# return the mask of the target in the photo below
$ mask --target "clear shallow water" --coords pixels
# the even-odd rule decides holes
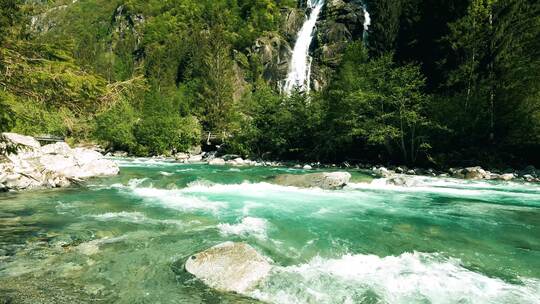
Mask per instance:
[[[119,160],[123,171],[119,177],[92,180],[84,186],[67,189],[0,195],[0,302],[33,303],[259,303],[253,298],[272,303],[540,303],[540,187],[526,184],[479,182],[416,177],[412,188],[388,186],[359,172],[352,172],[354,184],[340,191],[286,187],[269,184],[268,177],[282,173],[302,173],[302,170],[267,168],[237,168],[187,165],[141,159]],[[182,264],[189,255],[228,240],[248,242],[278,265],[270,277],[247,295],[222,294],[209,289],[183,271]]]

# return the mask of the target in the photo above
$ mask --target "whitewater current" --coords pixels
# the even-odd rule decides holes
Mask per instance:
[[[120,176],[92,181],[82,188],[4,195],[0,199],[0,298],[5,295],[20,302],[38,302],[43,291],[57,303],[70,303],[69,299],[101,298],[103,303],[134,303],[142,300],[151,303],[253,303],[253,299],[272,303],[540,303],[540,187],[534,184],[505,182],[474,182],[447,178],[409,177],[408,187],[388,186],[385,179],[373,179],[367,172],[351,171],[353,182],[343,189],[334,191],[280,186],[271,183],[271,178],[278,174],[305,174],[306,170],[285,168],[237,168],[202,165],[184,165],[166,161],[143,159],[118,159],[122,172]],[[183,271],[183,263],[188,256],[225,241],[241,241],[249,243],[274,264],[271,274],[256,287],[243,295],[225,294],[213,291]]]

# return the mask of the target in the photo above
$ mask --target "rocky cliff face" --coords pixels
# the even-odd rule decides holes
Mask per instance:
[[[317,29],[310,53],[313,57],[312,72],[312,89],[319,90],[327,85],[333,72],[340,62],[341,56],[348,43],[355,40],[362,39],[364,32],[364,14],[361,1],[357,0],[327,0],[317,24]],[[250,52],[250,57],[263,65],[263,76],[265,80],[277,87],[287,75],[289,64],[297,35],[305,20],[307,13],[304,1],[300,2],[299,8],[285,10],[283,15],[282,26],[279,33],[268,33],[256,41]]]
[[[312,72],[312,83],[313,89],[318,90],[326,86],[333,72],[340,62],[341,57],[348,43],[353,41],[362,39],[364,32],[364,12],[362,7],[362,3],[358,0],[328,0],[318,24],[315,40],[312,46],[313,61]]]

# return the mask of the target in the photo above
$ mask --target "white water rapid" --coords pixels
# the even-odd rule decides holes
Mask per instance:
[[[303,25],[298,35],[293,52],[292,58],[289,67],[288,75],[284,85],[283,90],[286,94],[290,94],[295,89],[307,92],[310,88],[311,58],[309,54],[309,50],[313,37],[317,20],[324,4],[324,0],[308,0],[307,5],[311,10],[310,16]]]
[[[367,33],[371,24],[371,17],[369,13],[365,4],[361,7],[363,7],[364,17],[364,25],[363,23],[364,29],[364,33],[363,35],[364,41],[367,37]]]

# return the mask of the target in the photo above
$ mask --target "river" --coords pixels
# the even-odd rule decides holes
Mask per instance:
[[[187,165],[147,159],[118,159],[122,173],[116,177],[90,180],[86,185],[62,189],[0,194],[0,303],[260,303],[479,303],[540,303],[540,186],[525,183],[472,181],[414,176],[414,187],[387,186],[380,180],[373,180],[366,172],[352,171],[352,184],[339,191],[285,187],[268,183],[268,178],[283,173],[305,173],[298,169],[259,167],[232,168],[203,165]],[[239,295],[215,292],[182,270],[186,257],[225,241],[246,241],[277,265],[269,277],[247,294]]]

